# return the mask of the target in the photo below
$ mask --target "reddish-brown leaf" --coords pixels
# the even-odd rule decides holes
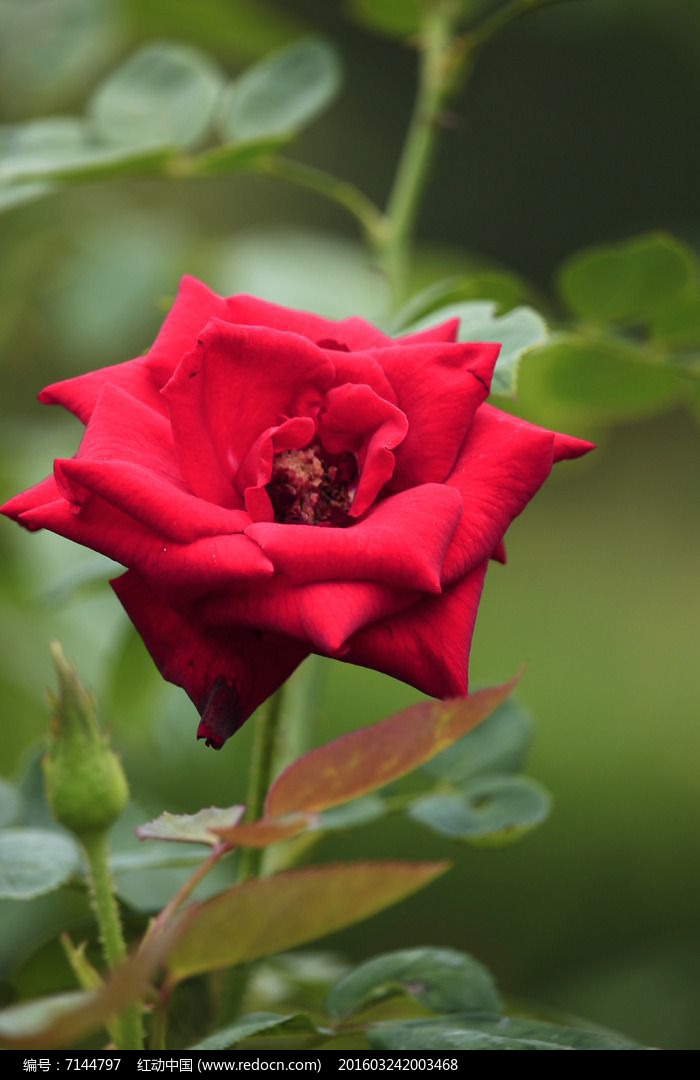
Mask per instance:
[[[229,827],[216,828],[212,830],[222,840],[233,846],[239,846],[255,848],[264,848],[285,839],[290,838],[305,830],[316,820],[313,814],[299,813],[272,819],[265,818],[253,823],[245,823]]]
[[[350,864],[334,864],[284,872],[269,878],[251,880],[228,890],[201,904],[191,906],[181,918],[182,933],[168,960],[172,980],[179,981],[189,976],[241,963],[292,948],[361,920],[396,902],[427,884],[447,869],[448,863],[359,862]]]
[[[319,812],[377,789],[405,774],[442,751],[488,716],[512,691],[519,676],[501,686],[480,691],[465,697],[439,702],[421,702],[376,724],[341,737],[304,755],[291,764],[281,773],[268,792],[265,810],[265,817],[277,817],[296,812]]]

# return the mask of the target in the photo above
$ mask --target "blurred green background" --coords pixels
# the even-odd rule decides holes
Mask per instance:
[[[599,451],[582,462],[562,465],[507,537],[508,565],[490,569],[473,644],[472,684],[500,682],[528,661],[519,696],[536,719],[536,739],[528,770],[554,792],[551,820],[515,848],[480,852],[439,841],[413,823],[392,819],[323,842],[323,858],[360,854],[452,857],[456,869],[428,892],[328,942],[359,958],[383,949],[430,942],[467,949],[492,967],[505,993],[591,1018],[663,1048],[700,1048],[700,831],[698,667],[700,565],[697,426],[680,411],[602,432],[593,418],[572,433],[599,439]],[[700,5],[680,0],[582,0],[517,22],[483,52],[472,80],[450,116],[420,221],[418,263],[424,279],[477,257],[517,270],[547,298],[556,264],[577,247],[655,228],[669,229],[697,248],[700,238],[700,143],[695,136],[700,89]],[[151,342],[183,271],[193,273],[224,294],[242,290],[337,317],[357,312],[379,320],[386,300],[381,282],[340,211],[271,179],[243,176],[193,181],[135,180],[78,186],[1,216],[0,333],[5,401],[0,453],[3,498],[45,475],[53,458],[74,453],[79,424],[34,404],[35,392],[50,381],[138,354]],[[326,34],[339,46],[347,69],[343,92],[334,107],[299,139],[290,154],[350,178],[383,202],[392,176],[413,92],[415,54],[397,41],[372,35],[349,19],[343,7],[310,0],[276,5],[249,0],[0,0],[0,106],[2,122],[77,111],[98,78],[142,40],[183,40],[206,48],[228,74],[309,29]],[[233,802],[244,795],[249,729],[216,755],[193,740],[197,717],[183,693],[161,683],[105,583],[105,561],[50,535],[29,536],[7,523],[0,531],[2,772],[18,776],[46,725],[44,687],[51,681],[47,642],[57,636],[99,697],[125,759],[135,798],[145,814]],[[32,902],[20,911],[4,901],[0,975],[4,997],[42,982],[33,957],[57,924],[85,918],[84,908],[68,893]],[[382,717],[418,695],[378,675],[327,662],[328,678],[315,740]]]

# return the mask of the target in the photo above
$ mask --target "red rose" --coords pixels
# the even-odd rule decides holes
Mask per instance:
[[[456,320],[399,340],[389,339],[359,318],[334,322],[246,297],[221,298],[187,277],[148,355],[51,385],[39,397],[73,411],[87,426],[75,458],[55,461],[53,475],[7,503],[2,511],[30,529],[47,528],[101,552],[129,568],[112,585],[164,677],[185,689],[203,716],[197,734],[218,748],[311,651],[383,671],[438,697],[465,694],[472,630],[488,559],[502,559],[502,535],[547,477],[554,461],[584,454],[591,444],[533,426],[485,404],[498,345],[455,343]]]

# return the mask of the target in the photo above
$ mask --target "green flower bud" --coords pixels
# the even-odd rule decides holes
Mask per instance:
[[[48,750],[43,760],[46,795],[55,817],[61,824],[79,837],[95,831],[105,830],[121,815],[128,799],[128,786],[120,760],[110,747],[107,737],[100,731],[95,714],[94,700],[79,682],[75,671],[65,658],[60,643],[54,642],[50,647],[58,678],[59,695],[50,694],[52,713]]]

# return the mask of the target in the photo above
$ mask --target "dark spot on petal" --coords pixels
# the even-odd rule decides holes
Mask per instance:
[[[208,694],[199,707],[201,718],[197,731],[197,739],[205,739],[206,745],[215,749],[221,749],[228,738],[238,730],[245,719],[241,710],[239,697],[234,687],[230,686],[223,676],[219,676],[212,685]]]
[[[347,345],[340,343],[333,339],[323,339],[317,342],[318,347],[331,350],[347,352],[350,351]]]
[[[484,378],[479,374],[471,369],[468,369],[470,374],[482,385],[488,395],[490,388],[488,384]]]

